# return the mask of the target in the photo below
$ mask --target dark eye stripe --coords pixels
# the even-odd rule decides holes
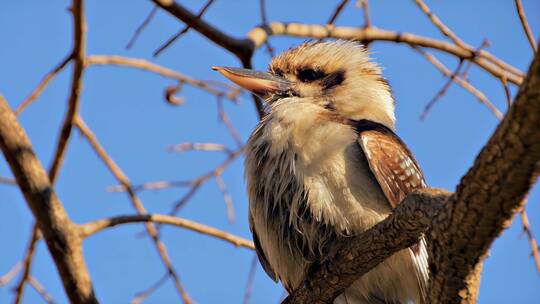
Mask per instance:
[[[311,69],[301,69],[303,70],[299,70],[297,76],[300,81],[305,82],[311,82],[322,78],[326,75],[322,72]]]
[[[345,79],[345,71],[341,70],[340,70],[333,72],[324,78],[321,82],[321,86],[326,90],[330,89],[342,83]]]

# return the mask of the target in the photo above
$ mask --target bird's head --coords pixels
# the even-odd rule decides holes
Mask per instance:
[[[268,73],[259,72],[244,69],[225,67],[215,67],[213,68],[240,86],[260,96],[272,109],[272,104],[282,100],[286,102],[308,102],[320,107],[321,111],[347,119],[357,120],[366,119],[380,123],[394,130],[395,117],[394,112],[394,101],[388,84],[382,76],[380,67],[375,63],[371,61],[364,47],[355,42],[339,40],[331,42],[308,42],[287,51],[272,59]]]

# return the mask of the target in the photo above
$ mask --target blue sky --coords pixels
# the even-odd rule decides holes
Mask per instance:
[[[155,180],[181,180],[195,177],[215,167],[225,156],[215,153],[170,154],[165,149],[172,144],[189,141],[222,143],[231,147],[235,144],[217,118],[215,98],[198,90],[186,87],[181,93],[187,103],[176,108],[163,101],[163,89],[175,82],[144,71],[112,67],[90,67],[85,74],[80,111],[105,148],[135,184]],[[418,119],[424,107],[446,81],[430,64],[406,46],[392,43],[376,43],[372,45],[373,57],[383,66],[397,101],[398,133],[414,152],[432,186],[453,190],[497,125],[497,119],[470,94],[454,84],[424,122]],[[132,50],[125,50],[125,45],[136,28],[152,8],[150,1],[87,1],[88,54],[114,54],[147,59],[199,79],[224,80],[209,68],[214,65],[239,66],[236,59],[195,32],[190,32],[156,59],[151,57],[152,51],[183,25],[160,10]],[[4,0],[0,2],[0,91],[14,107],[23,100],[46,73],[68,53],[71,47],[72,20],[66,9],[70,1]],[[253,253],[189,231],[166,227],[162,235],[175,266],[192,297],[199,303],[241,303]],[[147,237],[140,237],[142,225],[130,225],[106,231],[87,240],[83,246],[98,298],[104,303],[128,303],[134,295],[159,279],[165,271],[154,249]],[[532,51],[523,34],[512,1],[467,1],[427,2],[438,16],[465,41],[477,47],[485,37],[491,42],[489,51],[525,71],[532,57]],[[74,133],[57,186],[57,191],[71,217],[78,223],[109,216],[134,213],[125,194],[106,192],[106,188],[117,183],[80,135]],[[521,223],[517,218],[515,223],[496,241],[486,262],[480,294],[480,303],[539,303],[540,277],[534,267],[527,238],[520,232]],[[234,202],[237,221],[229,225],[221,193],[213,180],[207,183],[179,215],[249,238],[247,207],[241,160],[237,160],[223,175]],[[71,69],[67,69],[54,80],[35,104],[20,116],[41,161],[46,165],[50,162],[66,106]],[[32,217],[18,189],[0,184],[0,275],[6,272],[22,257],[30,232]],[[442,38],[437,30],[411,1],[384,1],[370,2],[372,20],[377,27]],[[258,1],[217,0],[204,18],[234,36],[241,37],[260,22]],[[338,1],[281,1],[268,1],[268,20],[322,23],[328,19]],[[61,283],[44,244],[39,243],[33,273],[60,304],[67,302]],[[245,141],[258,120],[250,100],[245,94],[239,106],[225,102],[225,108]],[[277,303],[283,290],[258,267],[255,278],[252,303]],[[141,192],[140,197],[150,212],[166,213],[186,189]],[[484,72],[473,66],[469,77],[501,110],[505,111],[505,101],[501,85]],[[531,194],[528,210],[534,233],[540,237],[540,190],[537,186]],[[178,299],[172,283],[168,282],[148,299],[146,303],[176,303]],[[533,33],[540,34],[540,1],[524,0]],[[337,21],[337,25],[362,25],[362,14],[351,2],[346,11]],[[283,50],[304,40],[278,37],[270,39],[276,50]],[[256,68],[265,69],[270,56],[260,49],[253,60]],[[8,286],[0,289],[0,304],[11,301],[12,293]],[[40,297],[28,287],[24,303],[40,303]],[[443,54],[435,53],[453,71],[457,60]],[[5,161],[0,159],[0,176],[12,176]],[[193,10],[197,10],[205,1],[184,1]]]

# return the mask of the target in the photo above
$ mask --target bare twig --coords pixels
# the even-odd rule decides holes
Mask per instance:
[[[14,290],[15,292],[15,299],[14,304],[21,304],[24,291],[25,283],[29,278],[31,266],[32,263],[36,245],[39,238],[39,233],[40,235],[39,228],[35,224],[32,229],[31,237],[26,252],[25,256],[23,260],[23,272],[21,277]]]
[[[60,167],[63,161],[71,134],[74,118],[78,111],[80,101],[80,97],[82,89],[82,79],[83,75],[86,50],[86,39],[85,35],[86,31],[86,24],[83,7],[81,1],[75,1],[71,10],[73,14],[74,32],[73,63],[74,61],[70,93],[68,103],[68,109],[65,116],[57,143],[57,148],[54,154],[53,161],[49,170],[49,180],[54,184]]]
[[[253,288],[256,270],[258,262],[258,260],[257,255],[254,255],[251,262],[246,285],[246,289],[245,290],[243,304],[249,304],[250,302],[253,291]]]
[[[193,186],[193,181],[156,181],[154,182],[150,182],[139,185],[133,185],[133,191],[138,192],[142,190],[156,190],[172,188],[190,187]],[[116,186],[111,186],[107,188],[107,192],[125,192],[126,188],[122,185],[114,185]]]
[[[473,62],[471,61],[467,61],[467,63],[460,76],[460,77],[466,81],[468,81],[469,72],[473,65]],[[490,46],[490,43],[488,39],[484,39],[480,45],[475,51],[476,54],[478,54],[481,50]],[[501,78],[501,79],[506,77],[504,74]]]
[[[149,24],[154,17],[158,10],[158,8],[155,4],[154,6],[148,15],[144,20],[137,28],[133,35],[126,46],[126,49],[131,49],[142,32]]]
[[[227,189],[224,181],[221,175],[221,173],[216,173],[215,176],[216,183],[221,192],[222,192],[227,212],[227,216],[229,223],[234,223],[235,219],[235,214],[234,210],[232,197],[230,195]]]
[[[467,48],[466,44],[443,23],[434,13],[432,13],[428,6],[421,0],[414,0],[417,5],[424,13],[430,20],[441,32],[444,35],[454,42],[457,45],[463,48]]]
[[[535,39],[531,29],[526,18],[524,9],[522,5],[521,0],[515,0],[516,9],[522,25],[524,31],[533,51],[534,52],[535,52],[537,48]]]
[[[142,59],[133,58],[118,56],[95,55],[87,57],[86,61],[86,66],[95,65],[113,65],[130,67],[144,70],[152,72],[168,78],[171,78],[198,88],[203,90],[213,95],[221,97],[226,97],[232,100],[236,100],[241,91],[237,88],[224,83],[203,81],[194,79],[183,74]],[[227,90],[223,90],[224,87]]]
[[[419,7],[435,26],[447,37],[451,40],[458,46],[469,51],[474,51],[473,47],[466,43],[462,40],[456,35],[435,15],[430,10],[425,3],[421,0],[414,0]],[[496,58],[491,54],[482,50],[478,50],[477,55],[488,60],[502,69],[515,74],[519,74],[520,71],[505,63]]]
[[[229,155],[233,152],[223,144],[213,143],[203,143],[185,142],[169,147],[167,151],[181,153],[188,151],[211,151],[224,152]]]
[[[349,0],[342,0],[336,7],[336,8],[333,13],[329,19],[326,24],[329,25],[333,25],[334,23],[342,12]]]
[[[0,277],[0,287],[1,287],[10,283],[17,274],[21,271],[22,267],[22,263],[20,261],[16,263],[7,273]]]
[[[157,5],[186,24],[220,46],[234,54],[242,60],[250,59],[254,50],[254,48],[248,40],[235,38],[226,34],[215,27],[214,27],[195,15],[184,7],[174,1],[168,0],[151,0]]]
[[[460,60],[454,72],[449,76],[447,81],[446,82],[443,86],[437,93],[426,105],[420,117],[421,120],[425,120],[425,119],[433,106],[434,106],[437,101],[445,95],[447,91],[450,87],[453,82],[455,82],[455,78],[459,75],[463,66],[463,60]]]
[[[59,73],[60,73],[73,57],[73,52],[66,56],[63,60],[48,73],[45,75],[39,84],[32,92],[16,109],[16,114],[20,114],[22,112],[32,103],[39,97],[50,81]]]
[[[135,192],[146,190],[157,190],[170,188],[187,187],[194,187],[199,186],[214,176],[215,174],[223,172],[233,161],[243,153],[243,148],[226,154],[229,156],[220,164],[212,170],[198,177],[191,180],[183,181],[159,181],[149,182],[138,185],[131,186]],[[116,185],[107,188],[108,192],[122,192],[126,191],[126,187],[123,185]]]
[[[161,278],[149,287],[146,289],[140,292],[138,292],[130,303],[133,304],[137,304],[141,303],[159,288],[166,282],[169,276],[166,272]]]
[[[512,103],[512,99],[509,87],[508,88],[508,84],[505,78],[504,77],[501,79],[501,83],[503,87],[504,92],[506,99],[506,101],[508,108],[510,107]]]
[[[0,175],[0,184],[10,185],[13,186],[17,185],[14,179],[10,178],[2,177]]]
[[[178,201],[174,203],[173,208],[169,212],[168,214],[172,216],[177,214],[187,203],[190,199],[194,197],[194,196],[204,183],[207,180],[199,180],[195,179],[193,185],[188,192],[185,193]]]
[[[244,144],[241,138],[239,133],[234,126],[231,121],[224,109],[223,103],[220,97],[217,101],[218,114],[220,121],[222,121],[225,125],[229,133],[239,148],[241,148]]]
[[[238,247],[242,247],[250,249],[254,249],[254,246],[252,242],[248,240],[209,226],[185,219],[177,217],[157,214],[139,214],[137,215],[129,215],[113,217],[95,221],[81,225],[81,232],[82,238],[86,238],[104,230],[115,226],[130,223],[139,223],[143,222],[148,223],[157,223],[175,226],[191,230],[199,233],[217,238],[228,242]]]
[[[534,260],[535,265],[538,272],[540,273],[540,258],[539,249],[536,241],[532,232],[527,214],[525,210],[525,208],[522,208],[520,212],[521,219],[523,231],[524,231],[528,238],[531,250],[531,254]]]
[[[487,98],[483,93],[467,81],[455,75],[454,80],[455,82],[475,96],[482,103],[491,110],[498,119],[502,119],[503,115]],[[413,47],[413,49],[423,56],[431,63],[442,73],[447,77],[452,77],[453,73],[433,55],[417,47]]]
[[[188,23],[184,28],[171,37],[157,49],[154,51],[153,56],[156,57],[158,56],[167,48],[179,38],[183,35],[187,33],[191,28],[191,27]],[[201,10],[199,12],[197,15],[197,18],[201,18],[214,1],[215,0],[208,0]]]
[[[371,20],[369,10],[369,1],[367,0],[358,0],[357,5],[357,6],[361,7],[363,11],[364,21],[364,26],[362,27],[366,28],[371,27]]]
[[[262,24],[264,25],[268,24],[268,21],[266,9],[266,1],[264,0],[260,0],[259,3],[260,12]],[[268,39],[265,43],[266,49],[268,53],[271,57],[274,57],[275,56],[275,52]]]
[[[43,286],[35,277],[31,276],[29,276],[28,281],[30,285],[34,288],[47,304],[54,304],[55,302],[51,295],[47,292]]]
[[[133,206],[139,214],[143,215],[148,214],[141,200],[137,197],[129,180],[122,170],[118,166],[110,156],[106,152],[98,141],[96,137],[79,115],[77,115],[75,119],[74,123],[78,129],[107,167],[120,184],[124,186]],[[151,222],[146,223],[146,230],[153,242],[160,257],[170,276],[173,280],[176,288],[184,303],[191,303],[191,299],[182,285],[179,277],[173,267],[168,254],[167,249],[164,244],[159,238],[156,228]]]

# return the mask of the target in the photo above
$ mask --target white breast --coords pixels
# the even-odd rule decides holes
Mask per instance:
[[[357,134],[351,127],[336,121],[321,119],[319,107],[303,103],[297,103],[275,108],[258,131],[258,137],[250,140],[250,146],[260,144],[263,140],[269,143],[269,154],[281,155],[286,151],[294,161],[294,168],[287,171],[308,191],[308,210],[317,222],[327,224],[335,229],[337,235],[348,235],[362,232],[383,219],[392,211],[390,206],[372,174],[360,148],[356,142]],[[268,204],[273,203],[256,198],[256,183],[261,181],[260,175],[265,175],[264,170],[280,170],[273,167],[281,164],[261,164],[260,160],[249,154],[254,148],[249,146],[246,162],[246,173],[250,195],[250,211],[253,217],[253,224],[270,265],[288,289],[296,287],[301,281],[310,262],[305,260],[302,253],[287,244],[274,224],[282,219],[271,218],[268,213]],[[395,255],[361,278],[346,292],[348,303],[368,303],[370,295],[383,293],[381,297],[401,301],[413,299],[416,286],[414,270],[407,252],[403,251]],[[310,237],[321,237],[316,233],[312,233],[311,228],[302,226],[301,223],[290,226],[291,234],[296,233],[311,242]],[[302,201],[291,196],[289,207],[289,219],[301,218],[299,205]],[[278,189],[280,180],[286,180],[280,177],[266,182],[276,183],[272,189]],[[340,296],[335,303],[343,302],[344,296]]]

